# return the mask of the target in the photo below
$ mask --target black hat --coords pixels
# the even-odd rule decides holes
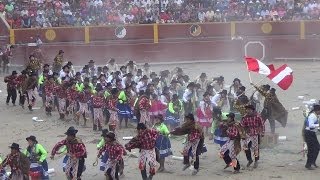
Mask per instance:
[[[91,60],[87,63],[96,63],[92,60]]]
[[[64,53],[64,51],[63,50],[59,50],[59,54]]]
[[[319,104],[315,104],[314,106],[313,104],[313,110],[316,111],[320,111],[320,105]]]
[[[235,118],[235,114],[231,112],[232,113],[227,114],[226,116],[231,118],[234,119]]]
[[[137,69],[137,73],[140,73],[138,72],[142,73],[142,69]]]
[[[81,76],[81,73],[80,72],[76,72],[76,75],[74,76]]]
[[[156,76],[158,75],[154,72],[151,72],[150,76]]]
[[[28,141],[30,140],[36,143],[38,143],[38,141],[37,141],[35,136],[32,135],[26,138],[27,142]]]
[[[12,75],[14,75],[19,74],[15,71],[12,71]]]
[[[219,92],[219,94],[227,94],[227,90],[221,90],[223,91]]]
[[[74,64],[70,61],[68,61],[67,64],[68,66],[72,66]]]
[[[247,109],[255,110],[255,107],[252,105],[248,105],[244,107]]]
[[[241,86],[240,88],[239,86],[239,90],[244,91],[246,90],[246,87],[245,86]]]
[[[138,123],[137,128],[137,130],[145,130],[147,128],[145,124],[143,123]]]
[[[190,113],[184,117],[188,119],[189,119],[193,121],[195,120],[194,115],[191,113]]]
[[[164,120],[164,119],[163,115],[159,114],[160,115],[156,115],[155,118],[155,119],[159,119],[162,123]]]
[[[111,87],[112,85],[112,83],[108,82],[106,85],[106,87]]]
[[[171,82],[171,84],[175,83],[179,83],[180,82],[175,79],[174,78]]]
[[[206,73],[201,73],[200,78],[206,78],[207,77]]]
[[[194,82],[190,82],[187,86],[187,88],[191,87],[195,87],[195,83]]]
[[[217,114],[221,114],[222,112],[220,108],[218,107],[213,107],[213,113]]]
[[[107,129],[103,129],[102,131],[102,135],[100,136],[105,137],[105,135],[110,131]]]
[[[65,65],[65,67],[64,65],[62,69],[68,68],[69,69],[70,68],[69,65]]]
[[[241,80],[239,78],[235,78],[233,81],[233,83],[237,81],[241,83]]]
[[[101,79],[101,77],[106,77],[106,75],[104,74],[100,74],[98,78],[99,79]]]
[[[10,145],[9,148],[13,149],[20,150],[19,144],[15,143],[12,143],[11,147]]]
[[[129,77],[133,77],[133,74],[132,73],[128,73],[124,76]]]
[[[150,67],[149,63],[145,63],[144,66],[145,67]]]
[[[106,137],[110,139],[112,140],[110,141],[115,141],[116,140],[115,137],[115,133],[111,132],[106,133],[108,134],[104,134],[106,135],[102,137]]]
[[[102,91],[103,89],[102,85],[101,85],[99,82],[96,86],[95,90],[98,92]]]
[[[128,63],[128,65],[133,65],[134,63],[131,59]]]
[[[77,130],[72,126],[71,127],[70,126],[65,134],[68,135],[74,135],[79,131]]]
[[[177,94],[173,94],[172,97],[173,100],[175,100],[179,99],[179,96]]]
[[[145,74],[142,78],[142,80],[146,80],[149,79]]]

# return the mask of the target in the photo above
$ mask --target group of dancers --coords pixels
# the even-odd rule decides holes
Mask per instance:
[[[157,74],[151,70],[149,64],[145,63],[140,70],[132,60],[120,68],[112,58],[104,67],[96,67],[92,59],[79,72],[75,72],[71,61],[64,64],[63,57],[63,51],[59,51],[54,61],[52,70],[49,64],[42,65],[38,58],[32,55],[26,68],[19,76],[15,70],[10,76],[5,77],[8,93],[7,106],[11,100],[14,106],[19,92],[19,103],[23,108],[26,99],[28,103],[28,109],[32,111],[36,100],[40,94],[47,116],[51,116],[56,109],[59,114],[59,119],[68,121],[75,120],[75,125],[79,125],[82,116],[84,127],[91,118],[93,131],[102,131],[102,141],[97,145],[98,151],[97,158],[101,159],[100,169],[104,171],[108,179],[119,179],[119,175],[123,174],[124,162],[123,157],[134,148],[139,149],[139,167],[143,180],[152,179],[156,172],[165,171],[165,158],[172,155],[169,136],[187,135],[182,153],[184,160],[184,171],[191,165],[194,165],[193,176],[199,172],[199,155],[205,152],[204,138],[208,136],[221,146],[220,157],[227,163],[225,168],[233,167],[235,174],[239,172],[241,166],[236,156],[244,149],[248,162],[247,167],[258,167],[260,138],[264,135],[264,124],[267,119],[270,123],[271,131],[275,132],[274,104],[281,105],[275,94],[275,90],[268,85],[258,86],[252,85],[256,90],[249,99],[246,95],[246,89],[241,83],[241,79],[235,78],[231,87],[226,87],[223,76],[210,80],[204,72],[195,81],[191,81],[181,68],[175,68],[172,72],[165,70]],[[86,148],[80,138],[76,137],[78,130],[72,126],[66,132],[67,138],[56,144],[51,153],[51,159],[58,153],[66,153],[64,160],[64,171],[69,179],[81,179],[82,173],[85,169]],[[29,153],[21,153],[18,145],[14,143],[11,147],[12,151],[2,163],[0,167],[11,166],[11,176],[22,175],[17,163],[25,154],[29,159],[32,165],[35,161],[43,168],[42,179],[47,178],[48,165],[43,157],[47,155],[46,150],[40,147],[35,137],[30,135],[27,139],[31,148],[27,148]],[[124,146],[119,143],[117,130],[124,127],[128,128],[128,121],[136,118],[138,134]],[[161,165],[156,171],[157,161]],[[149,176],[146,170],[146,166],[149,166]],[[108,125],[108,129],[104,129],[104,125]],[[285,110],[282,115],[287,115]],[[251,155],[253,150],[254,160]]]

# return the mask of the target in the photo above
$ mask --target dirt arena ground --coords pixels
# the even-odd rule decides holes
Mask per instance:
[[[308,171],[304,169],[305,159],[299,153],[302,149],[301,127],[304,119],[301,110],[291,110],[293,107],[302,106],[302,101],[296,97],[304,95],[307,99],[320,97],[320,66],[319,62],[286,62],[294,71],[294,82],[292,86],[289,90],[285,91],[278,89],[277,93],[279,98],[289,112],[288,124],[286,128],[282,128],[277,123],[277,131],[280,136],[287,136],[287,140],[279,142],[274,148],[262,149],[259,168],[252,171],[243,169],[240,174],[232,175],[232,169],[222,170],[225,165],[218,155],[218,147],[206,138],[206,144],[209,151],[200,157],[200,172],[195,176],[191,176],[191,170],[182,171],[182,161],[170,159],[169,157],[166,162],[166,168],[171,172],[158,174],[153,178],[156,180],[178,180],[197,179],[201,180],[218,179],[225,180],[229,179],[236,180],[265,180],[269,179],[298,180],[304,179],[308,180],[319,179],[320,173],[320,169],[312,171]],[[40,143],[44,145],[47,149],[50,152],[55,143],[64,138],[64,133],[69,126],[74,125],[72,122],[67,123],[59,121],[56,113],[50,118],[46,117],[43,109],[38,109],[31,113],[26,108],[25,110],[18,106],[14,107],[5,105],[6,90],[6,86],[2,79],[0,83],[0,113],[1,117],[0,144],[0,151],[2,155],[6,155],[9,151],[8,147],[13,142],[17,142],[23,147],[27,147],[26,137],[30,135],[35,135]],[[197,64],[180,65],[189,76],[194,78],[202,72],[206,72],[209,77],[221,75],[225,77],[226,84],[230,84],[235,77],[240,78],[245,86],[249,87],[248,76],[245,63],[195,63]],[[78,127],[79,131],[78,136],[82,138],[87,147],[88,153],[88,157],[86,161],[87,170],[83,173],[83,179],[88,180],[103,180],[105,175],[95,167],[92,166],[96,156],[96,143],[100,137],[100,133],[93,132],[91,127],[86,128]],[[137,158],[131,157],[125,157],[125,176],[122,180],[137,180],[141,179],[140,173],[138,169]],[[55,174],[50,179],[59,180],[65,179],[61,166],[62,162],[62,156],[56,156],[55,160],[48,160],[49,168],[55,168]],[[174,155],[179,156],[182,148],[182,140],[171,140]],[[131,136],[135,134],[134,129],[122,129],[118,137]],[[151,68],[157,72],[162,69],[173,69],[175,65],[169,66],[157,66]],[[243,166],[247,163],[243,151],[238,158]],[[251,74],[254,82],[259,82],[263,76]],[[38,117],[45,122],[33,122],[31,117]],[[275,87],[267,78],[262,83],[268,83]],[[137,149],[128,154],[138,155]],[[274,64],[278,67],[283,62],[279,62]],[[40,102],[35,107],[41,107]],[[124,145],[125,141],[120,140]],[[252,92],[248,92],[249,97]],[[266,123],[267,130],[269,125]]]

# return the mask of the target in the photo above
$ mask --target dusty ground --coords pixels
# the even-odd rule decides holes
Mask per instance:
[[[238,180],[269,179],[298,180],[303,179],[318,179],[320,174],[320,170],[308,171],[304,168],[305,160],[298,152],[302,150],[301,129],[303,118],[300,110],[292,111],[291,108],[302,105],[301,100],[297,100],[297,96],[302,95],[310,99],[320,97],[320,91],[318,91],[320,80],[319,62],[288,62],[289,66],[294,70],[294,83],[288,91],[277,90],[279,98],[290,112],[287,128],[282,128],[278,125],[277,132],[281,135],[287,136],[287,141],[280,142],[277,146],[271,149],[263,149],[261,153],[261,160],[258,169],[252,171],[248,170],[242,170],[240,174],[233,175],[231,169],[223,170],[224,162],[218,156],[218,146],[206,139],[208,152],[201,156],[200,165],[200,171],[197,176],[193,177],[190,170],[182,171],[182,162],[168,158],[166,166],[170,173],[157,174],[154,179],[164,180],[197,179],[234,179]],[[51,119],[46,117],[43,109],[38,109],[31,113],[18,107],[8,106],[5,105],[5,100],[6,94],[5,85],[2,80],[0,83],[1,96],[0,105],[1,125],[0,138],[0,152],[4,155],[9,152],[8,146],[13,142],[17,142],[23,147],[27,147],[26,137],[30,135],[35,135],[42,144],[50,151],[56,142],[64,138],[64,133],[69,126],[75,124],[58,121],[56,113]],[[246,86],[249,87],[248,76],[244,63],[208,63],[204,64],[180,65],[192,78],[198,75],[202,72],[206,72],[210,76],[224,75],[227,84],[232,82],[233,78],[237,77],[241,79]],[[83,175],[83,179],[90,180],[95,180],[104,179],[103,173],[99,171],[97,167],[92,167],[96,154],[96,142],[100,137],[100,133],[94,133],[91,128],[87,128],[77,127],[79,130],[78,136],[82,138],[87,146],[88,156],[86,160],[87,170]],[[125,157],[125,177],[122,179],[131,180],[136,180],[141,179],[137,166],[137,158]],[[48,160],[50,168],[54,168],[56,172],[51,179],[58,180],[65,179],[64,175],[61,168],[62,157],[56,156],[55,160]],[[182,147],[182,141],[172,140],[174,155],[178,155]],[[119,137],[134,135],[134,129],[126,129],[120,131]],[[246,164],[245,154],[241,153],[239,158],[242,165]],[[32,122],[31,117],[38,117],[45,122]],[[258,75],[253,75],[253,81],[258,82],[262,77]],[[156,71],[165,68],[169,68],[164,66],[157,66],[152,69]],[[130,153],[137,155],[137,149]],[[264,83],[273,83],[266,79]],[[170,69],[175,67],[170,65]],[[121,140],[123,144],[126,142]],[[40,103],[36,105],[39,107]]]

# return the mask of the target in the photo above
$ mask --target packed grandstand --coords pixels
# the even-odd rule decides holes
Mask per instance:
[[[319,19],[320,3],[310,0],[295,1],[291,0],[195,0],[0,0],[0,12],[12,28],[30,28],[53,27],[78,26],[92,26],[122,24],[130,24],[169,23],[217,22],[240,21],[277,21],[300,20],[311,20]]]

